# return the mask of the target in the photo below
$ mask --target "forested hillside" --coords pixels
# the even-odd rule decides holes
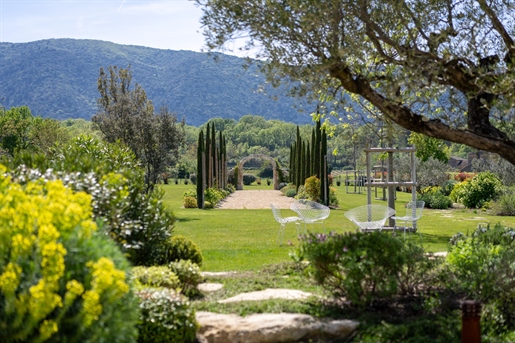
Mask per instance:
[[[90,119],[97,110],[97,81],[100,67],[106,69],[110,66],[127,67],[131,65],[133,80],[142,86],[156,107],[166,106],[180,118],[185,117],[188,125],[199,125],[211,118],[219,117],[237,119],[247,114],[258,115],[268,119],[277,119],[302,124],[310,121],[309,112],[313,111],[313,106],[303,106],[308,112],[300,113],[295,107],[296,101],[277,89],[265,87],[266,95],[261,90],[265,84],[265,79],[255,66],[248,69],[243,68],[244,59],[221,54],[213,55],[188,51],[176,51],[115,44],[109,42],[93,40],[53,39],[26,43],[0,43],[0,105],[6,108],[28,105],[34,115],[59,119],[74,118]]]

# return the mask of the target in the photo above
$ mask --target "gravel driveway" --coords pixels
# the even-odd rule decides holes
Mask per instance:
[[[289,209],[291,204],[295,199],[283,195],[281,191],[277,190],[237,190],[218,204],[217,208],[224,209],[270,209],[270,203],[275,203],[280,209]]]

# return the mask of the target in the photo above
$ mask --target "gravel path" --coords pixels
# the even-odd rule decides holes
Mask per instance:
[[[294,199],[283,195],[281,191],[275,190],[237,190],[218,204],[217,208],[224,209],[270,209],[270,203],[275,203],[280,209],[289,209]]]

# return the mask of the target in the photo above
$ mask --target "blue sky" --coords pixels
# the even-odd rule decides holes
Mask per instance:
[[[0,0],[0,41],[17,43],[53,38],[97,39],[122,44],[138,45],[163,49],[200,51],[205,47],[200,20],[202,12],[192,1],[184,0],[163,0],[159,1],[129,0]]]

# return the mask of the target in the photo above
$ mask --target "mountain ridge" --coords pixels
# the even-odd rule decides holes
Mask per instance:
[[[301,124],[310,122],[309,112],[313,111],[314,106],[287,96],[285,92],[267,85],[265,78],[254,64],[244,69],[245,59],[219,53],[203,53],[184,50],[159,49],[133,45],[123,45],[106,41],[86,39],[48,39],[24,43],[0,43],[0,104],[6,108],[27,105],[34,115],[58,119],[79,118],[90,119],[98,110],[96,101],[99,96],[97,82],[100,68],[107,69],[110,65],[126,69],[130,64],[133,75],[133,83],[138,83],[146,92],[149,99],[153,101],[155,107],[166,106],[180,118],[185,118],[187,124],[197,126],[215,117],[237,119],[248,114],[263,116],[266,120],[275,119]],[[300,113],[296,107],[304,108],[306,112]]]

